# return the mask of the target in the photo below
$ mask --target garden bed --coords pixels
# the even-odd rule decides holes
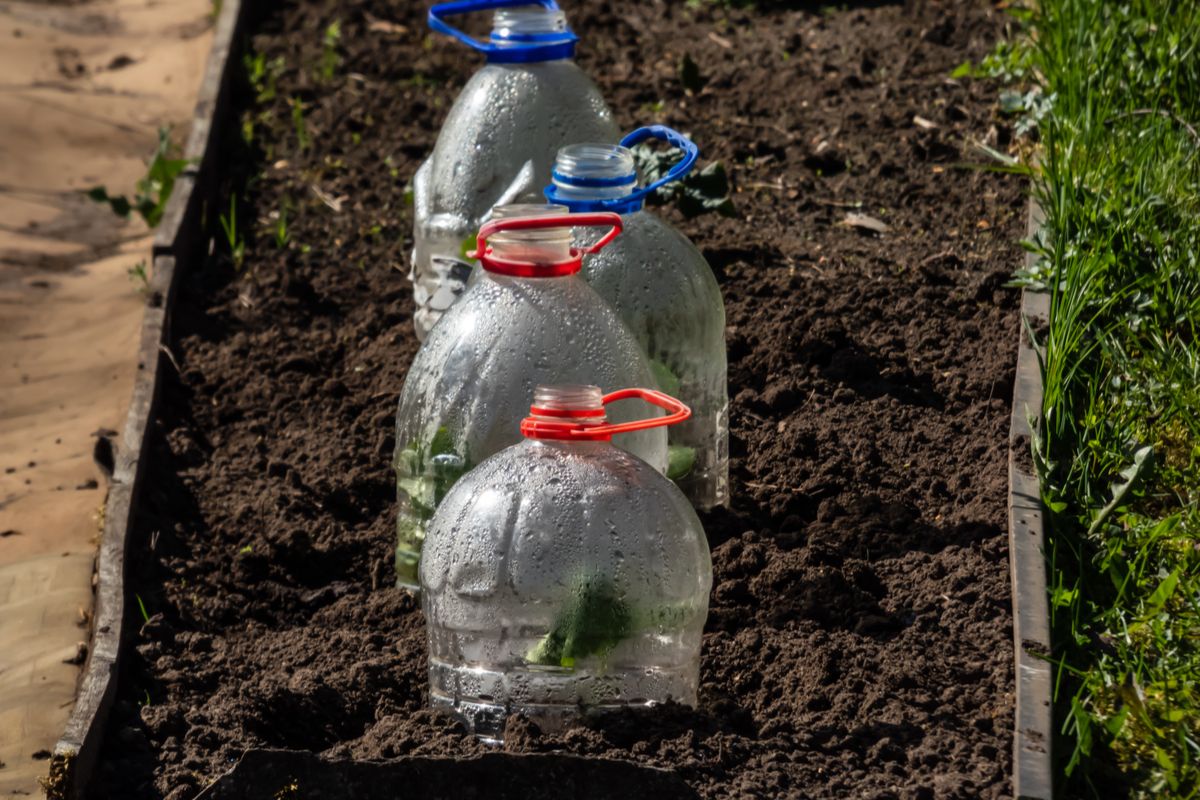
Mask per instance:
[[[514,752],[558,751],[638,761],[673,769],[704,796],[994,797],[1010,794],[1014,687],[1007,528],[1008,426],[1018,339],[1017,293],[1000,288],[1018,260],[1024,208],[1018,179],[955,168],[967,137],[1006,140],[990,85],[946,79],[956,65],[987,53],[1004,21],[987,3],[916,3],[815,14],[760,5],[753,11],[590,1],[568,6],[572,26],[582,35],[580,64],[594,76],[625,130],[658,121],[691,133],[707,161],[727,164],[740,217],[684,219],[674,208],[659,211],[699,244],[720,280],[726,301],[730,373],[733,511],[703,516],[713,549],[714,587],[702,665],[700,707],[611,714],[554,738],[513,719],[505,748]],[[396,499],[390,465],[395,405],[416,344],[405,270],[411,223],[403,187],[433,143],[447,108],[480,59],[448,42],[425,39],[424,4],[341,1],[268,13],[252,41],[264,64],[256,89],[242,89],[243,128],[266,175],[245,194],[234,147],[226,189],[238,195],[239,228],[250,233],[240,268],[226,246],[183,283],[173,313],[172,368],[166,369],[128,561],[127,589],[149,616],[128,652],[92,790],[98,796],[190,798],[249,747],[302,749],[366,759],[409,755],[464,756],[486,750],[454,724],[427,711],[424,625],[416,602],[392,586]],[[674,70],[684,50],[698,63],[706,89],[686,96]],[[884,235],[842,224],[849,212],[872,215],[890,227]],[[329,25],[341,21],[331,79],[322,76]],[[274,82],[269,64],[281,56],[285,67]],[[271,217],[287,207],[286,229]]]

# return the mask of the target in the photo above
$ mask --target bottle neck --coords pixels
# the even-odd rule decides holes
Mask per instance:
[[[574,57],[576,38],[568,28],[565,13],[559,9],[552,9],[538,5],[500,8],[495,11],[490,41],[499,49],[489,55],[489,61],[496,63],[542,63],[570,59]]]
[[[573,213],[595,210],[597,201],[617,201],[631,194],[636,186],[636,171],[632,151],[619,145],[589,143],[570,145],[559,150],[553,172],[554,201],[567,206]],[[629,213],[641,209],[641,201],[635,201],[624,206],[603,208],[618,213]]]
[[[568,228],[543,228],[517,231],[506,231],[493,235],[488,242],[492,247],[494,257],[508,261],[527,262],[531,264],[548,264],[565,262],[571,258],[570,247],[574,239]],[[564,205],[548,204],[510,204],[493,207],[492,218],[497,219],[534,216],[546,216],[566,213],[568,209]]]

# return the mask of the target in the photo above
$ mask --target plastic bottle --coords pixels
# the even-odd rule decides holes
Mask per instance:
[[[470,0],[436,5],[429,11],[429,26],[487,54],[488,63],[470,78],[449,112],[432,153],[413,177],[414,241],[409,279],[413,282],[417,309],[413,319],[419,340],[423,340],[439,317],[462,293],[472,267],[462,256],[464,245],[487,220],[494,205],[541,200],[540,190],[550,179],[554,152],[563,145],[575,141],[617,142],[621,132],[594,83],[573,61],[576,37],[567,26],[565,16],[552,0],[490,0]],[[447,25],[443,17],[484,10],[495,10],[490,42],[480,42]]]
[[[669,430],[671,466],[668,473],[697,509],[728,505],[728,408],[725,315],[720,289],[705,258],[690,240],[643,207],[643,199],[662,184],[682,178],[694,165],[699,149],[683,135],[662,126],[653,126],[632,132],[619,145],[575,144],[559,150],[552,184],[544,192],[550,202],[565,205],[573,212],[608,211],[622,214],[624,234],[602,252],[585,257],[581,275],[622,317],[646,352],[663,391],[678,397],[694,411],[690,420]],[[662,179],[645,188],[634,190],[636,178],[631,146],[654,137],[685,150],[685,158]],[[577,231],[577,242],[594,241],[595,231]]]
[[[455,481],[482,460],[519,441],[525,402],[538,384],[600,380],[611,385],[657,386],[652,370],[636,340],[610,306],[578,276],[582,253],[599,251],[620,232],[621,218],[614,214],[563,215],[493,219],[480,229],[477,254],[483,275],[440,320],[415,357],[401,394],[396,424],[395,464],[398,505],[397,585],[415,591],[418,587],[417,567],[428,521]],[[665,430],[657,428],[623,433],[616,443],[665,473],[668,459]],[[572,226],[611,226],[609,233],[585,250],[570,247]],[[619,422],[634,421],[646,410],[642,405],[628,404],[614,408],[611,416]]]
[[[697,514],[677,487],[643,461],[611,445],[611,435],[643,425],[667,425],[687,419],[687,406],[659,392],[631,388],[602,397],[598,386],[538,386],[531,414],[520,426],[526,440],[488,459],[458,482],[440,507],[431,524],[420,571],[423,608],[427,623],[431,707],[455,714],[481,739],[503,740],[505,713],[524,712],[546,732],[560,731],[580,714],[626,706],[647,706],[668,700],[696,705],[702,636],[712,578],[710,552]],[[624,426],[605,423],[605,405],[634,396],[672,411],[670,416]]]

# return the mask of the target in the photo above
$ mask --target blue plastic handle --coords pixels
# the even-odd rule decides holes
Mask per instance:
[[[573,58],[578,37],[568,29],[561,33],[535,34],[512,36],[508,41],[519,42],[519,46],[504,46],[478,40],[453,27],[444,21],[443,17],[510,7],[537,4],[551,10],[559,10],[556,0],[457,0],[452,2],[435,5],[428,12],[428,23],[434,31],[450,36],[469,46],[486,54],[490,63],[528,63]]]
[[[632,213],[641,209],[644,198],[665,184],[679,180],[691,170],[699,155],[698,147],[689,139],[676,131],[661,125],[654,125],[637,129],[622,139],[620,145],[624,147],[630,147],[652,138],[664,141],[684,151],[684,158],[669,170],[667,174],[650,185],[619,198],[596,200],[584,200],[563,198],[558,193],[558,187],[553,183],[542,192],[550,203],[566,205],[571,213],[608,211],[620,214]],[[634,180],[633,176],[598,179],[570,179],[570,183],[579,186],[616,186],[628,184]]]
[[[699,155],[698,147],[689,139],[678,132],[662,125],[652,125],[635,130],[621,140],[620,145],[629,148],[652,138],[658,139],[684,151],[685,155],[682,161],[672,167],[664,177],[620,200],[619,202],[640,202],[647,196],[665,184],[679,180],[691,170]]]

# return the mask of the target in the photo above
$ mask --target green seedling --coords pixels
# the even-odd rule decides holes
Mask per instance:
[[[312,145],[312,138],[305,121],[304,114],[305,104],[298,98],[292,98],[288,101],[292,107],[292,118],[299,149],[304,150],[309,149]]]
[[[282,250],[286,248],[291,238],[291,234],[288,228],[288,214],[290,203],[290,199],[285,197],[280,207],[278,219],[274,222],[274,239],[277,250]]]
[[[134,290],[144,294],[149,292],[149,277],[147,273],[147,263],[144,259],[136,265],[127,270],[130,280],[135,283]]]
[[[283,56],[267,61],[265,52],[257,52],[243,57],[243,63],[246,70],[247,80],[256,93],[256,102],[260,104],[274,99],[277,93],[277,82],[286,70],[286,62]]]
[[[579,578],[572,587],[569,597],[561,606],[550,631],[526,657],[531,663],[549,666],[573,668],[578,661],[594,655],[604,656],[633,632],[633,615],[630,606],[617,596],[613,581],[605,576],[591,575]]]
[[[148,622],[150,618],[143,601],[139,594],[135,594],[144,622]]]
[[[398,487],[408,498],[409,514],[400,514],[397,519],[398,541],[411,548],[411,552],[397,551],[396,566],[398,577],[412,585],[418,582],[418,557],[424,538],[426,528],[436,509],[458,480],[475,466],[465,445],[460,453],[455,446],[453,434],[447,425],[438,429],[427,445],[419,446],[415,440],[398,453],[394,465]]]
[[[437,87],[443,82],[435,76],[429,75],[418,69],[414,70],[413,74],[407,81],[408,87],[423,89],[432,89]]]
[[[232,195],[229,216],[222,214],[220,218],[220,224],[225,234],[227,243],[230,249],[230,256],[236,271],[240,271],[244,261],[246,244],[244,238],[238,233],[237,226],[236,195]]]
[[[110,196],[103,185],[80,191],[96,202],[107,203],[118,216],[127,218],[135,210],[151,228],[157,227],[173,190],[177,176],[190,162],[185,159],[171,159],[169,153],[176,148],[169,142],[170,127],[163,127],[158,130],[159,141],[148,168],[147,176],[136,183],[137,194],[132,204],[124,195]]]
[[[591,657],[598,657],[602,660],[624,640],[641,631],[676,629],[685,624],[694,613],[694,609],[685,605],[649,609],[632,607],[618,591],[613,579],[601,573],[581,574],[574,579],[568,597],[560,606],[549,631],[525,657],[532,664],[573,669],[579,666],[578,662]]]
[[[333,79],[337,67],[342,63],[337,51],[341,36],[341,20],[334,20],[324,32],[322,44],[322,53],[320,67],[320,74],[322,79],[327,82]]]

